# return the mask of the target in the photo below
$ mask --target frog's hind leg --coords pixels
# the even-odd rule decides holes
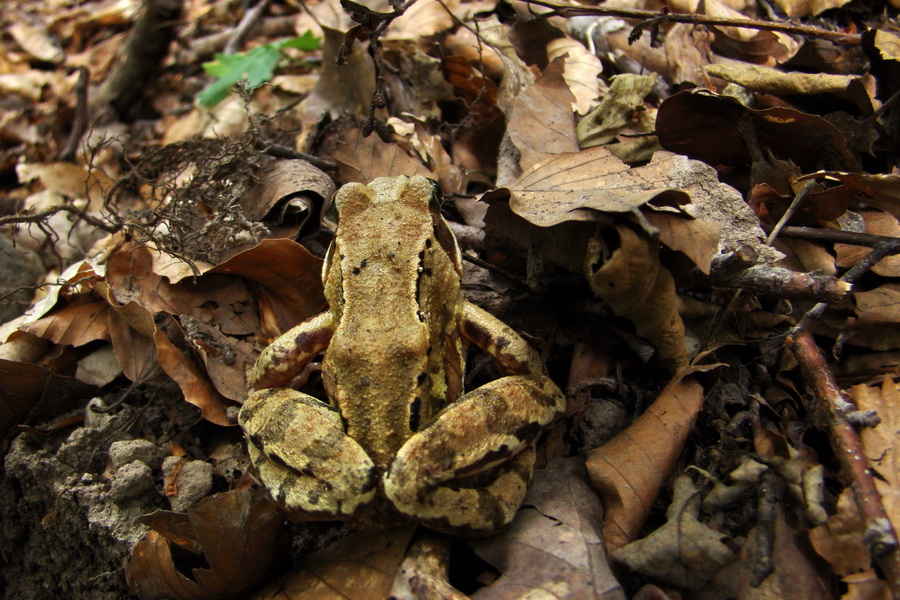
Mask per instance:
[[[535,461],[534,446],[541,431],[561,412],[564,400],[558,388],[545,376],[508,376],[487,384],[471,392],[443,411],[429,427],[413,436],[402,446],[384,478],[384,494],[399,512],[433,529],[461,535],[485,534],[509,523],[523,500]]]
[[[285,506],[294,519],[324,520],[349,518],[374,499],[380,475],[373,462],[359,444],[346,435],[339,415],[317,399],[297,391],[286,389],[265,389],[253,393],[243,405],[238,419],[247,436],[249,453],[262,481],[274,498]]]

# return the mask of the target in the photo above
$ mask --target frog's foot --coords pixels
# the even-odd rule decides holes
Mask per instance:
[[[535,459],[533,448],[539,434],[564,409],[564,399],[559,389],[545,376],[509,376],[490,383],[471,392],[449,407],[426,429],[412,436],[400,449],[385,476],[384,489],[387,498],[399,512],[433,529],[461,535],[486,534],[509,523],[523,500]]]
[[[311,520],[347,519],[374,499],[380,477],[377,468],[359,444],[345,434],[339,415],[318,400],[298,391],[286,389],[265,389],[253,393],[241,409],[238,421],[247,435],[249,453],[263,483],[277,501],[285,506],[293,518]]]

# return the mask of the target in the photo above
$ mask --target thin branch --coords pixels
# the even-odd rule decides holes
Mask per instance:
[[[787,226],[781,230],[781,237],[814,241],[820,241],[869,247],[873,247],[881,243],[894,241],[898,238],[871,234],[805,227]]]
[[[0,217],[0,226],[11,224],[17,224],[30,223],[41,224],[48,218],[60,212],[67,212],[75,215],[91,225],[109,233],[115,233],[121,229],[120,225],[112,224],[87,214],[86,212],[79,208],[71,205],[58,205],[37,213],[27,214],[16,214],[4,217]]]
[[[89,72],[87,67],[82,66],[78,68],[79,76],[75,88],[76,97],[75,116],[72,122],[72,128],[65,147],[60,154],[60,160],[66,162],[72,162],[77,152],[79,143],[86,129],[88,118],[88,104]]]
[[[681,13],[663,13],[656,11],[559,4],[545,0],[525,0],[529,3],[551,9],[553,13],[564,17],[583,16],[607,16],[632,19],[652,20],[661,18],[671,22],[696,24],[723,27],[736,27],[778,32],[828,40],[837,44],[848,45],[861,45],[861,36],[822,29],[817,27],[748,19],[714,17]]]
[[[260,20],[263,13],[271,0],[260,0],[256,5],[246,11],[239,24],[238,24],[229,40],[224,47],[223,54],[230,55],[236,53],[242,41],[252,27]]]
[[[836,454],[851,479],[851,488],[861,515],[867,527],[865,538],[868,550],[881,569],[894,598],[900,598],[900,554],[896,535],[884,508],[881,497],[877,489],[859,438],[855,429],[847,420],[846,415],[856,409],[855,405],[846,398],[837,383],[821,351],[807,328],[798,328],[786,339],[786,345],[796,356],[808,385],[825,409],[829,417],[829,423]]]

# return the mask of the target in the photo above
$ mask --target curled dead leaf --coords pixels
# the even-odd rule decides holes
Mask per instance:
[[[196,600],[242,598],[263,582],[285,555],[289,544],[286,533],[284,516],[273,502],[260,493],[239,490],[212,495],[189,508],[186,515],[161,511],[148,516],[146,522],[153,529],[135,546],[126,574],[131,591],[144,600],[170,599],[179,600]],[[171,547],[172,542],[192,554],[201,554],[208,566],[192,568],[189,577],[176,566]]]
[[[593,238],[588,244],[585,262],[585,274],[593,291],[608,304],[617,315],[631,320],[638,334],[653,343],[662,359],[672,372],[687,365],[688,361],[684,332],[684,324],[678,312],[680,302],[675,292],[675,284],[671,273],[659,261],[659,241],[657,241],[625,224],[604,228],[598,238]]]
[[[477,598],[487,600],[521,598],[524,591],[536,597],[557,598],[590,598],[623,599],[625,595],[609,567],[601,533],[603,507],[585,481],[583,464],[580,459],[552,461],[546,468],[536,472],[522,507],[509,528],[498,536],[471,542],[475,553],[501,571],[501,576],[489,586],[478,591]],[[559,582],[566,582],[566,591],[563,595],[559,589]]]
[[[588,453],[586,463],[591,483],[602,497],[606,514],[604,538],[608,551],[612,552],[635,539],[648,515],[654,499],[662,488],[684,444],[703,403],[704,389],[693,377],[671,381],[653,403],[632,425],[605,445]]]
[[[294,600],[298,598],[314,598],[322,600],[381,600],[388,597],[393,581],[406,552],[415,527],[410,526],[399,530],[372,532],[359,531],[307,557],[302,568],[270,584],[252,596],[250,600]]]
[[[335,187],[330,177],[321,170],[302,160],[279,160],[267,165],[259,175],[259,182],[245,194],[241,201],[245,216],[251,220],[264,222],[271,233],[270,238],[286,238],[293,239],[305,232],[318,227],[320,210],[334,193]]]

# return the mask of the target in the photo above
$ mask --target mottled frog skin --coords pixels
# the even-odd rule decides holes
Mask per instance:
[[[534,446],[540,433],[564,410],[565,399],[557,386],[546,376],[538,356],[514,330],[463,298],[460,284],[461,258],[456,240],[439,211],[440,192],[435,183],[423,177],[396,176],[376,179],[368,186],[351,182],[334,196],[339,223],[322,272],[329,309],[293,328],[266,348],[248,374],[250,394],[238,417],[261,481],[294,518],[305,520],[349,520],[372,525],[391,522],[397,515],[440,531],[463,535],[484,535],[509,523],[522,502],[535,460]],[[503,377],[463,395],[464,349],[469,341],[491,355]],[[310,362],[323,352],[322,375],[328,403],[292,389],[292,383]]]

